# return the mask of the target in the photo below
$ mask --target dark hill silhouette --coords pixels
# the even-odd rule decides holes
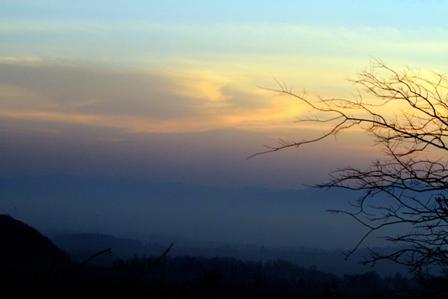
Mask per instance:
[[[51,275],[56,268],[69,263],[69,256],[53,244],[49,239],[45,237],[32,227],[7,215],[0,215],[0,266],[0,277],[10,279],[18,278],[22,279],[27,278],[40,278]]]

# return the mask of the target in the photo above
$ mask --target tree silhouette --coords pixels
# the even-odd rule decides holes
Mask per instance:
[[[310,108],[315,112],[315,116],[301,121],[316,122],[327,129],[324,133],[314,138],[298,141],[281,141],[278,145],[270,147],[254,156],[302,146],[311,143],[315,143],[346,130],[357,128],[362,130],[374,138],[376,145],[384,150],[383,158],[372,162],[369,168],[363,169],[352,167],[340,169],[331,174],[329,181],[317,186],[323,188],[342,188],[361,191],[362,195],[354,204],[353,210],[337,210],[332,212],[347,214],[367,228],[366,233],[348,254],[348,257],[361,246],[365,240],[375,232],[385,232],[387,240],[399,246],[389,254],[379,254],[373,251],[366,263],[375,263],[380,260],[389,260],[408,266],[411,271],[422,271],[435,266],[446,269],[448,265],[448,120],[448,81],[444,75],[435,73],[425,74],[409,69],[397,71],[377,59],[352,82],[358,87],[357,95],[352,98],[312,98],[308,96],[295,93],[282,84],[276,89],[270,89],[281,94],[293,97]],[[400,226],[399,233],[390,233],[389,228],[395,228]]]

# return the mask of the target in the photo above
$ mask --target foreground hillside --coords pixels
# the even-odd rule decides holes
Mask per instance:
[[[42,235],[36,230],[30,226],[7,215],[0,215],[0,266],[0,276],[2,280],[17,279],[26,279],[32,280],[44,276],[50,276],[61,270],[60,268],[69,264],[69,256],[64,252],[58,248],[47,238]]]

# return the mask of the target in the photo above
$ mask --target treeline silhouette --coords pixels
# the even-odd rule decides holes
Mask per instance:
[[[443,278],[420,279],[416,277],[411,279],[398,274],[390,277],[382,277],[373,271],[355,275],[346,275],[341,277],[311,268],[302,268],[288,261],[278,260],[263,262],[242,261],[234,258],[186,257],[165,258],[149,271],[144,271],[160,257],[119,259],[110,266],[87,265],[81,268],[68,267],[57,276],[43,276],[37,279],[24,281],[18,280],[8,282],[8,286],[27,293],[32,290],[33,294],[38,291],[44,294],[75,298],[85,297],[108,298],[248,298],[378,298],[446,298],[448,281]]]
[[[294,298],[369,298],[373,296],[380,299],[383,294],[410,291],[416,283],[399,275],[388,278],[382,278],[375,272],[370,272],[358,275],[347,275],[341,278],[335,275],[322,272],[313,268],[303,268],[285,260],[275,260],[263,262],[243,261],[233,258],[216,258],[190,257],[182,257],[168,258],[163,263],[148,274],[145,281],[138,286],[138,293],[150,294],[155,291],[164,292],[171,298]],[[112,267],[113,271],[129,277],[143,269],[152,259],[135,258],[115,261]]]
[[[0,215],[0,237],[2,241],[0,248],[0,295],[5,298],[17,298],[25,295],[29,297],[39,296],[65,298],[248,298],[447,298],[448,280],[444,277],[424,277],[407,278],[398,274],[390,277],[382,277],[373,271],[357,275],[338,276],[320,271],[313,267],[305,268],[284,260],[258,261],[244,261],[234,258],[217,257],[213,258],[187,256],[169,257],[171,246],[157,256],[151,257],[136,257],[124,259],[116,259],[111,265],[92,263],[94,259],[104,254],[109,254],[113,249],[105,248],[83,261],[75,261],[59,249],[49,240],[31,227],[8,216]]]
[[[426,279],[424,284],[417,278],[410,279],[399,275],[383,278],[374,271],[356,275],[347,275],[340,277],[310,268],[302,268],[288,261],[278,260],[263,262],[243,261],[233,258],[176,257],[172,258],[166,257],[147,271],[148,266],[161,257],[141,258],[135,257],[126,260],[118,259],[110,266],[86,265],[80,268],[78,264],[66,264],[55,272],[43,273],[39,276],[23,276],[3,277],[2,281],[9,294],[19,295],[44,294],[48,297],[78,298],[83,297],[112,298],[445,298],[440,294],[446,294],[446,280],[441,278]]]

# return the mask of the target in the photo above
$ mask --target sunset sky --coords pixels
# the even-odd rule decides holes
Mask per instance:
[[[299,125],[294,121],[308,112],[293,99],[279,96],[260,87],[277,87],[276,82],[284,82],[296,91],[306,91],[313,95],[350,97],[356,89],[347,81],[365,68],[372,59],[379,58],[395,68],[408,67],[445,73],[448,65],[448,23],[446,19],[447,1],[379,1],[235,1],[166,0],[162,1],[49,1],[0,0],[0,153],[2,157],[1,176],[39,175],[61,175],[143,177],[151,180],[224,185],[276,187],[296,187],[319,180],[334,168],[364,161],[370,154],[371,144],[365,136],[353,132],[319,145],[246,161],[246,157],[281,138],[299,139],[319,132],[317,127]]]

